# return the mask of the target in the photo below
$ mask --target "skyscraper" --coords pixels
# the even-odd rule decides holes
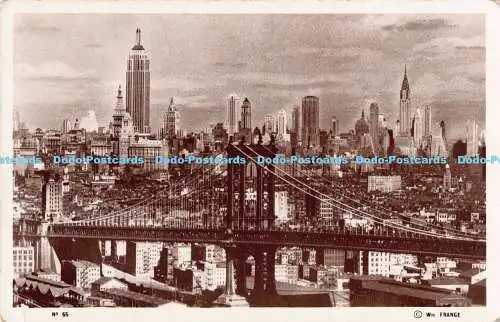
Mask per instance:
[[[423,133],[422,124],[421,112],[420,108],[417,108],[415,114],[413,118],[413,135],[414,143],[417,148],[421,146],[422,142]]]
[[[407,75],[406,66],[405,64],[404,76],[400,93],[400,102],[399,119],[400,123],[399,134],[401,136],[406,136],[406,137],[410,135],[411,123],[411,114],[410,93],[410,89],[408,80]]]
[[[235,95],[231,95],[228,97],[227,106],[227,123],[228,135],[232,135],[238,131],[237,124],[238,124],[237,119],[237,111],[236,111],[238,103],[238,97]]]
[[[287,127],[287,118],[286,111],[282,109],[278,112],[277,127],[277,131],[278,135],[284,136],[286,135]]]
[[[20,118],[20,114],[18,110],[15,110],[13,114],[13,131],[17,131],[20,130],[20,125],[21,121]]]
[[[431,106],[427,105],[424,109],[424,116],[423,133],[424,137],[429,137],[427,136],[431,135],[432,129],[431,130],[432,122],[431,112],[432,112]]]
[[[245,98],[242,104],[241,109],[241,129],[250,129],[251,131],[251,104],[247,97]]]
[[[443,187],[446,191],[450,190],[451,186],[451,172],[449,164],[446,164],[445,167],[445,172],[443,176]]]
[[[264,119],[265,133],[271,134],[273,131],[274,133],[275,123],[273,115],[269,115],[271,114],[267,115],[266,115]]]
[[[66,133],[70,131],[71,129],[71,123],[69,119],[64,119],[62,124],[61,131],[62,133]]]
[[[331,121],[331,131],[333,136],[337,136],[338,132],[338,119],[337,121],[336,117],[333,117]]]
[[[135,132],[150,133],[150,57],[144,48],[141,43],[141,30],[137,27],[136,34],[136,42],[130,52],[127,64],[126,81],[126,111],[131,115]]]
[[[113,113],[111,125],[111,131],[113,135],[113,151],[115,155],[122,157],[128,157],[128,148],[132,140],[134,133],[132,121],[130,114],[126,112],[123,101],[123,97],[122,93],[121,86],[119,86],[117,95],[116,100],[116,105]]]
[[[172,97],[170,103],[167,109],[164,114],[163,119],[163,130],[162,137],[172,138],[177,135],[180,129],[180,113],[175,106]]]
[[[472,119],[474,120],[468,120],[467,123],[467,137],[466,141],[467,145],[467,156],[474,156],[478,155],[478,126],[476,120]]]
[[[296,133],[297,139],[300,139],[301,131],[300,124],[301,126],[300,117],[300,110],[298,106],[294,106],[292,114],[292,127],[294,132]]]
[[[308,146],[315,146],[319,145],[319,98],[315,96],[306,96],[302,98],[302,131],[301,138],[303,145]]]
[[[49,172],[45,172],[42,188],[42,211],[45,221],[57,221],[62,214],[63,210],[63,198],[62,183],[59,177],[55,173]]]
[[[370,131],[372,138],[373,141],[375,145],[378,141],[378,135],[379,115],[379,107],[377,103],[371,103],[369,108],[370,112]]]

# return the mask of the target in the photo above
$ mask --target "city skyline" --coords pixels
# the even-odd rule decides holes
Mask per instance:
[[[141,28],[144,47],[151,55],[151,120],[153,128],[159,128],[158,118],[173,96],[181,114],[183,130],[205,129],[207,123],[225,122],[228,96],[231,92],[246,97],[252,102],[252,124],[262,126],[265,116],[285,109],[290,122],[293,106],[301,97],[313,94],[320,98],[320,127],[328,130],[332,116],[339,121],[339,132],[351,129],[363,108],[367,114],[370,102],[377,102],[391,129],[398,118],[400,88],[405,63],[407,67],[413,109],[430,103],[433,111],[432,121],[446,120],[449,138],[464,137],[463,126],[470,117],[484,122],[485,107],[484,86],[484,17],[480,15],[336,15],[334,20],[330,15],[207,15],[203,16],[185,15],[112,15],[105,19],[96,15],[58,15],[53,24],[52,15],[22,15],[15,20],[15,106],[30,127],[59,128],[64,119],[81,117],[94,109],[100,126],[107,126],[115,105],[116,87],[125,84],[125,65],[129,49],[134,42],[136,26]],[[85,59],[80,56],[93,53],[98,59]],[[272,32],[263,33],[264,28],[271,28]],[[44,55],[50,48],[52,56]],[[47,112],[40,116],[40,108]]]

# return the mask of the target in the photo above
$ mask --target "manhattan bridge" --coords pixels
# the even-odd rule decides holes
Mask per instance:
[[[265,145],[261,141],[251,144],[230,141],[226,151],[227,157],[243,157],[248,161],[244,164],[198,166],[188,177],[172,183],[166,188],[132,206],[103,215],[82,220],[55,219],[47,224],[24,221],[16,234],[18,238],[52,247],[60,259],[86,259],[101,263],[103,257],[101,244],[105,241],[112,241],[112,251],[116,252],[113,241],[152,241],[215,244],[225,248],[227,261],[226,296],[247,295],[245,279],[245,262],[249,256],[253,256],[255,263],[255,280],[253,292],[276,293],[274,267],[276,250],[284,246],[322,249],[331,248],[361,252],[367,257],[369,251],[412,254],[422,257],[427,256],[442,256],[455,258],[486,259],[486,242],[484,238],[457,230],[423,222],[407,221],[404,215],[360,202],[360,198],[335,182],[327,179],[311,179],[306,172],[292,165],[263,164],[256,162],[257,156],[274,157],[278,153],[272,137],[271,142]],[[295,218],[307,218],[295,225],[282,223],[275,218],[276,192],[286,192],[291,209]],[[308,211],[321,203],[329,207],[335,215],[329,222],[308,220]],[[355,226],[346,225],[344,220],[335,217],[361,220],[367,224]],[[235,286],[230,276],[235,276]]]

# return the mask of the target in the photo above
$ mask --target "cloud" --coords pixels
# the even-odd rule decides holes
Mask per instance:
[[[89,111],[88,111],[87,115],[83,117],[82,118],[80,122],[80,128],[84,128],[88,131],[97,131],[98,129],[98,124],[96,115],[95,111],[91,110]]]
[[[339,85],[345,80],[335,74],[321,74],[316,76],[298,75],[283,73],[252,72],[251,72],[249,73],[245,73],[234,75],[233,79],[243,82],[252,83],[258,87],[279,87],[283,88],[290,87],[311,87],[323,85],[330,85],[334,84]]]
[[[62,62],[58,61],[48,61],[35,66],[28,64],[22,64],[16,65],[16,73],[20,78],[32,80],[67,81],[74,80],[97,79],[95,72],[87,70],[77,70]]]
[[[386,25],[382,27],[383,30],[403,32],[408,31],[428,31],[441,29],[446,28],[451,28],[455,26],[444,19],[440,18],[435,19],[418,19],[413,21],[409,21],[401,24],[394,24]]]
[[[47,25],[21,25],[15,27],[15,32],[18,33],[35,33],[33,32],[44,33],[59,32],[62,30],[61,29],[55,26]]]
[[[485,50],[485,46],[477,46],[479,45],[471,46],[459,45],[454,47],[456,48],[454,49],[464,50],[462,49],[479,50]]]
[[[205,90],[211,88],[225,85],[225,81],[220,80],[215,77],[191,77],[183,75],[179,76],[170,75],[161,78],[152,80],[151,83],[151,88],[154,90],[170,90],[178,92],[190,92],[197,91],[203,89]]]
[[[427,42],[417,44],[412,48],[416,52],[447,52],[451,49],[455,48],[459,48],[484,47],[485,41],[484,35],[480,35],[472,37],[467,38],[453,37],[443,37],[435,38]]]
[[[425,75],[417,79],[412,87],[412,93],[418,93],[418,97],[422,97],[430,101],[437,98],[442,99],[444,98],[457,100],[461,98],[468,100],[471,97],[479,97],[484,96],[484,86],[477,86],[477,84],[462,76],[456,76],[450,79],[444,79],[433,73],[426,73]]]
[[[93,48],[93,49],[102,47],[102,44],[96,43],[97,42],[92,42],[85,45],[85,46],[89,48]]]
[[[239,69],[247,67],[248,64],[243,62],[231,63],[220,62],[216,62],[215,65],[218,68],[223,68],[227,67],[232,68]]]

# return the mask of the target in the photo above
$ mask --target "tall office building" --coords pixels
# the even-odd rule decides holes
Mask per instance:
[[[423,131],[421,112],[420,108],[417,108],[415,114],[413,118],[413,136],[414,142],[416,147],[420,147],[422,143]]]
[[[42,187],[42,210],[45,221],[55,221],[62,216],[63,206],[63,199],[62,182],[57,178],[55,174],[51,173],[47,173],[44,179]]]
[[[168,107],[163,116],[163,121],[162,138],[166,137],[167,138],[171,138],[175,136],[179,133],[180,129],[180,113],[175,106],[172,97],[170,103]]]
[[[337,136],[338,134],[338,119],[337,121],[336,117],[333,117],[331,121],[331,129],[330,129],[332,133],[333,136]]]
[[[237,125],[238,125],[237,119],[237,115],[238,97],[235,95],[231,95],[228,97],[227,106],[227,123],[228,135],[232,135],[238,131]]]
[[[121,86],[119,86],[117,95],[116,99],[116,103],[112,118],[111,127],[111,131],[113,135],[113,153],[118,156],[123,157],[128,157],[128,149],[132,141],[134,135],[134,131],[132,121],[130,114],[126,112],[123,101],[123,97],[122,93]]]
[[[267,115],[264,117],[264,121],[265,133],[271,134],[271,133],[275,132],[275,123],[274,116],[272,115]]]
[[[21,122],[20,118],[20,114],[18,110],[15,110],[13,114],[13,131],[17,131],[20,130],[20,126]]]
[[[475,156],[479,154],[478,149],[478,125],[476,121],[477,120],[468,120],[467,123],[467,137],[466,141],[467,145],[467,155],[470,156]]]
[[[126,77],[126,111],[131,115],[135,131],[142,133],[150,133],[150,58],[149,54],[141,44],[141,30],[137,27],[136,34],[136,43],[132,48],[128,57]]]
[[[449,164],[446,164],[445,167],[445,172],[443,176],[443,188],[448,191],[449,190],[451,189],[451,185],[452,179],[451,172]]]
[[[370,106],[369,110],[370,114],[370,131],[372,138],[374,144],[376,145],[378,141],[379,115],[379,107],[377,103],[371,103]]]
[[[402,136],[406,136],[406,137],[410,135],[411,123],[411,114],[410,93],[410,89],[408,80],[407,75],[406,65],[405,64],[404,76],[400,93],[400,102],[399,119],[400,123],[399,130],[399,135]]]
[[[424,109],[424,116],[423,133],[424,137],[428,137],[432,132],[431,125],[432,127],[432,118],[431,114],[432,110],[431,106],[427,105]]]
[[[277,123],[277,133],[282,136],[286,135],[287,129],[287,118],[286,111],[283,109],[278,112]]]
[[[303,145],[308,146],[315,146],[319,145],[319,98],[314,96],[307,96],[302,98],[302,131],[301,138]]]
[[[250,129],[251,131],[251,104],[247,97],[245,98],[242,104],[241,109],[241,129]]]
[[[301,131],[301,126],[300,128],[301,123],[300,118],[300,110],[298,106],[294,106],[292,114],[292,124],[293,132],[295,132],[297,136],[297,139],[300,139]]]
[[[71,129],[71,123],[68,119],[64,119],[62,124],[61,131],[63,134],[69,132]]]
[[[115,137],[120,136],[124,128],[125,124],[129,125],[128,122],[130,122],[130,115],[126,111],[123,102],[123,97],[122,95],[121,84],[118,89],[118,93],[116,99],[117,99],[115,108],[113,113],[112,120],[112,132]]]

